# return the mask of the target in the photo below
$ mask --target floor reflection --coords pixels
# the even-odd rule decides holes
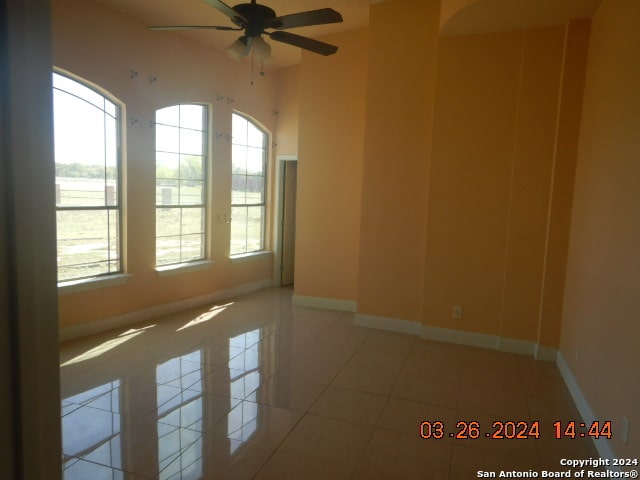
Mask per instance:
[[[231,410],[228,416],[227,431],[227,436],[230,441],[229,447],[231,455],[256,432],[258,419],[257,390],[260,385],[260,351],[258,347],[261,336],[261,330],[257,329],[234,337],[229,340],[229,352],[230,356],[239,348],[244,350],[229,362],[230,392],[232,398],[243,398],[241,402]]]
[[[62,389],[65,395],[61,403],[63,439],[63,475],[65,480],[151,478],[162,480],[193,480],[208,478],[223,465],[230,464],[259,429],[260,408],[257,393],[265,374],[262,363],[265,348],[271,348],[269,343],[264,343],[265,332],[264,328],[254,328],[242,333],[218,337],[185,353],[159,360],[154,355],[153,344],[144,343],[146,330],[140,330],[140,337],[127,343],[124,358],[136,358],[137,362],[122,360],[117,348],[125,344],[107,341],[103,343],[114,347],[107,356],[88,355],[95,351],[95,347],[72,357],[83,361],[62,363],[62,373],[78,370],[77,375],[90,384],[118,370],[119,378],[75,392],[73,383]],[[172,330],[188,343],[197,339],[193,335],[195,328]],[[205,465],[205,451],[209,456],[213,450],[220,460],[217,465]],[[157,356],[167,355],[165,351],[159,347]]]
[[[120,380],[115,380],[66,398],[62,402],[63,467],[65,479],[90,478],[84,474],[92,464],[109,465],[111,469],[104,469],[100,478],[121,478],[116,469],[122,468],[121,441],[120,387]]]
[[[158,417],[157,422],[158,450],[158,467],[160,480],[179,479],[184,480],[201,478],[203,470],[203,444],[202,433],[203,417],[202,394],[203,389],[202,360],[202,352],[198,350],[169,360],[156,367]],[[177,394],[170,396],[177,390]]]

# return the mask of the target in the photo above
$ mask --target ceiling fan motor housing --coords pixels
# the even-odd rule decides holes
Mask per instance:
[[[266,6],[254,3],[250,4],[247,3],[234,6],[233,9],[247,20],[246,22],[239,18],[233,19],[231,20],[237,25],[245,28],[246,37],[253,37],[260,36],[263,32],[268,22],[270,28],[274,28],[275,24],[276,14],[274,10]]]

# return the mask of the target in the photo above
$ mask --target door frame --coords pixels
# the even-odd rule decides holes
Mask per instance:
[[[298,162],[298,155],[283,154],[276,157],[275,174],[275,201],[274,231],[273,235],[274,245],[274,258],[272,284],[275,287],[281,287],[281,282],[282,245],[282,232],[284,196],[284,174],[285,162],[293,161]]]

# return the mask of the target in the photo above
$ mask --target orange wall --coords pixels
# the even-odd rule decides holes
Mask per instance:
[[[359,251],[358,313],[416,321],[421,317],[424,271],[424,248],[426,229],[426,204],[429,176],[431,133],[435,88],[435,76],[438,42],[439,0],[403,0],[372,5],[370,11],[370,37],[366,103],[365,143],[362,194],[361,231]]]
[[[637,457],[640,449],[640,351],[637,344],[640,337],[640,190],[640,144],[637,139],[640,128],[640,3],[635,0],[603,0],[592,21],[592,25],[577,166],[562,327],[561,352],[593,410],[596,418],[613,421],[613,436],[611,443],[617,457]],[[631,422],[629,444],[623,444],[620,430],[623,415]]]
[[[171,32],[150,32],[143,23],[93,2],[76,0],[54,0],[52,4],[53,14],[53,48],[54,66],[67,70],[104,88],[125,104],[126,162],[126,271],[132,275],[126,285],[60,296],[60,323],[62,327],[184,299],[271,278],[272,272],[272,256],[234,264],[228,260],[229,225],[217,218],[230,212],[230,143],[225,136],[231,133],[231,115],[233,108],[251,115],[273,132],[275,128],[276,86],[277,75],[256,76],[254,86],[250,84],[250,65],[246,63],[236,64],[214,49]],[[154,130],[150,125],[156,109],[172,104],[191,101],[210,103],[213,108],[212,130],[223,136],[212,135],[213,168],[212,205],[210,216],[213,267],[205,270],[159,278],[155,271],[155,175]],[[138,71],[138,77],[130,78],[130,70]],[[150,84],[149,76],[154,76],[158,79]],[[218,102],[217,95],[225,96]]]
[[[276,146],[274,150],[274,154],[291,155],[297,155],[298,151],[299,119],[300,87],[300,69],[299,65],[292,66],[279,69],[277,73],[278,77],[278,85],[277,106],[278,112],[276,134]]]
[[[580,97],[580,88],[563,89],[565,35],[577,36],[571,29],[554,28],[441,38],[440,46],[426,248],[424,321],[427,325],[495,335],[537,342],[541,323],[559,323],[559,317],[541,318],[548,241],[549,215],[570,202],[572,183],[567,181],[552,183],[557,165],[575,163],[575,139],[557,131],[561,91],[572,99]],[[463,305],[463,320],[452,320],[452,305]],[[553,237],[553,248],[567,243],[566,231]],[[579,54],[587,49],[584,34],[572,53]],[[570,116],[564,123],[576,126],[578,117]],[[566,149],[555,148],[560,138],[568,145]],[[547,338],[549,346],[557,346],[557,338]],[[557,202],[552,203],[552,184],[556,191]],[[556,259],[561,267],[565,260],[560,253]],[[570,76],[571,87],[578,87]],[[563,273],[552,272],[554,278]]]
[[[300,73],[298,192],[297,200],[295,293],[299,295],[348,300],[352,300],[356,297],[358,248],[360,237],[360,207],[365,99],[368,33],[365,29],[325,37],[321,40],[340,46],[338,54],[329,57],[303,52]]]

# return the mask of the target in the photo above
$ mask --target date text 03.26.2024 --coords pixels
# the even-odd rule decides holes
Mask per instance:
[[[468,439],[488,438],[493,439],[538,439],[541,435],[540,421],[494,421],[489,430],[484,430],[478,421],[461,421],[456,422],[455,430],[448,431],[443,421],[423,421],[419,427],[420,436],[424,439],[440,439],[445,438]],[[565,422],[557,421],[546,431],[556,439],[569,438],[598,438],[602,437],[610,439],[612,435],[611,430],[611,421],[594,421],[589,424],[583,422],[571,421]]]

